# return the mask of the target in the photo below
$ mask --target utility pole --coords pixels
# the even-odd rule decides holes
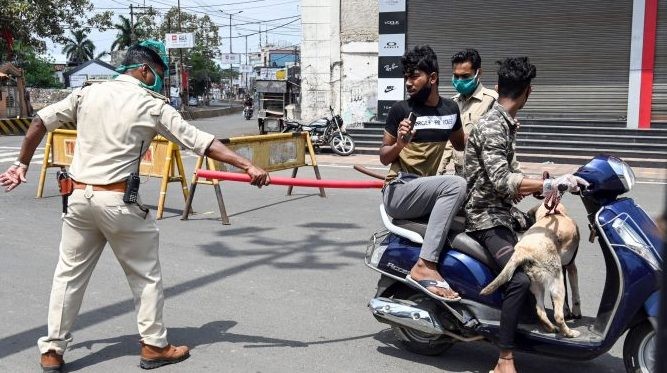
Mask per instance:
[[[229,14],[229,44],[230,56],[233,52],[232,51],[232,14]],[[230,67],[231,69],[231,66]]]
[[[180,68],[178,77],[179,85],[179,93],[182,97],[182,105],[187,105],[189,100],[189,84],[186,84],[185,90],[183,89],[182,72],[184,67],[183,64],[183,48],[179,48],[179,60]],[[178,0],[177,4],[178,10],[178,28],[180,34],[182,31],[182,21],[180,4],[180,0]],[[184,97],[183,93],[184,91],[187,93]]]
[[[130,4],[130,27],[131,29],[130,44],[134,43],[135,37],[135,33],[133,11],[133,4]]]
[[[233,73],[233,60],[231,59],[233,55],[232,42],[232,16],[235,15],[239,14],[243,12],[243,10],[233,13],[227,13],[221,10],[219,11],[223,13],[229,15],[229,45],[230,43],[229,50],[230,55],[229,72],[229,87],[231,90],[233,81],[232,75]]]
[[[170,103],[171,101],[171,84],[170,73],[167,73],[165,77],[165,83],[167,91],[167,96],[169,100]],[[169,18],[168,17],[167,22],[168,28],[167,33],[171,33],[171,19]],[[171,49],[167,49],[168,59],[168,61],[171,61]]]
[[[152,7],[140,6],[135,6],[132,4],[130,4],[130,19],[131,39],[131,43],[129,44],[133,44],[136,40],[135,23],[134,18],[135,12],[134,14],[135,9],[152,9]],[[137,17],[147,14],[144,12],[137,12]]]
[[[248,48],[247,50],[248,44],[247,46],[248,39],[248,35],[245,35],[245,61],[246,69],[249,64],[248,61]],[[247,94],[249,90],[248,83],[248,75],[247,71],[243,73],[245,74],[245,84],[246,92]]]

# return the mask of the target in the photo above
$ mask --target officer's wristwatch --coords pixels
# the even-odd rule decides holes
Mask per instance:
[[[26,170],[28,169],[28,165],[27,165],[23,163],[18,160],[15,160],[12,164],[12,166],[14,166],[18,168],[24,168]]]

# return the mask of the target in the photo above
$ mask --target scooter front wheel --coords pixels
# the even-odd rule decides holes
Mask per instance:
[[[397,338],[400,345],[405,349],[411,352],[422,355],[431,356],[441,355],[450,348],[456,341],[450,337],[442,335],[430,334],[407,328],[396,326],[392,326],[392,330]],[[434,314],[438,311],[436,306],[432,299],[421,294],[417,294],[407,299],[410,301],[420,305],[420,308],[424,309]]]
[[[655,372],[656,360],[656,348],[657,340],[655,331],[648,319],[632,328],[628,333],[625,340],[623,350],[623,357],[627,373],[650,373]]]

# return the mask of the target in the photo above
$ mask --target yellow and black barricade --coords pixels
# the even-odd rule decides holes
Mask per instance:
[[[296,177],[299,167],[306,166],[306,152],[308,152],[315,175],[318,180],[321,178],[314,150],[308,133],[303,132],[296,133],[274,134],[230,138],[219,140],[232,150],[250,160],[255,166],[263,169],[267,172],[292,169],[292,178]],[[200,156],[196,164],[193,178],[190,187],[190,192],[183,211],[182,220],[187,220],[190,213],[197,184],[213,185],[219,207],[222,224],[230,225],[221,191],[219,179],[210,180],[197,177],[197,170],[204,169],[242,173],[244,171],[233,166],[216,161],[205,156]],[[320,188],[320,197],[327,197],[324,188]],[[291,195],[293,187],[289,185],[287,195]]]
[[[25,135],[31,122],[32,118],[4,118],[0,120],[0,136]],[[66,123],[60,128],[69,129],[76,129],[76,125],[73,123]]]
[[[140,163],[140,175],[145,176],[162,178],[159,199],[157,209],[157,219],[162,219],[168,183],[180,181],[184,200],[188,200],[188,189],[179,147],[174,143],[161,136],[155,136]],[[58,129],[48,134],[44,152],[44,157],[36,197],[42,198],[47,169],[54,167],[66,168],[72,163],[76,141],[77,131]]]

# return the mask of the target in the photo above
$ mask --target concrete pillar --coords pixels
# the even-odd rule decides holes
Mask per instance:
[[[650,128],[651,122],[651,110],[653,90],[653,80],[655,61],[657,22],[657,14],[658,0],[633,0],[633,9],[630,63],[627,120],[627,128]]]

